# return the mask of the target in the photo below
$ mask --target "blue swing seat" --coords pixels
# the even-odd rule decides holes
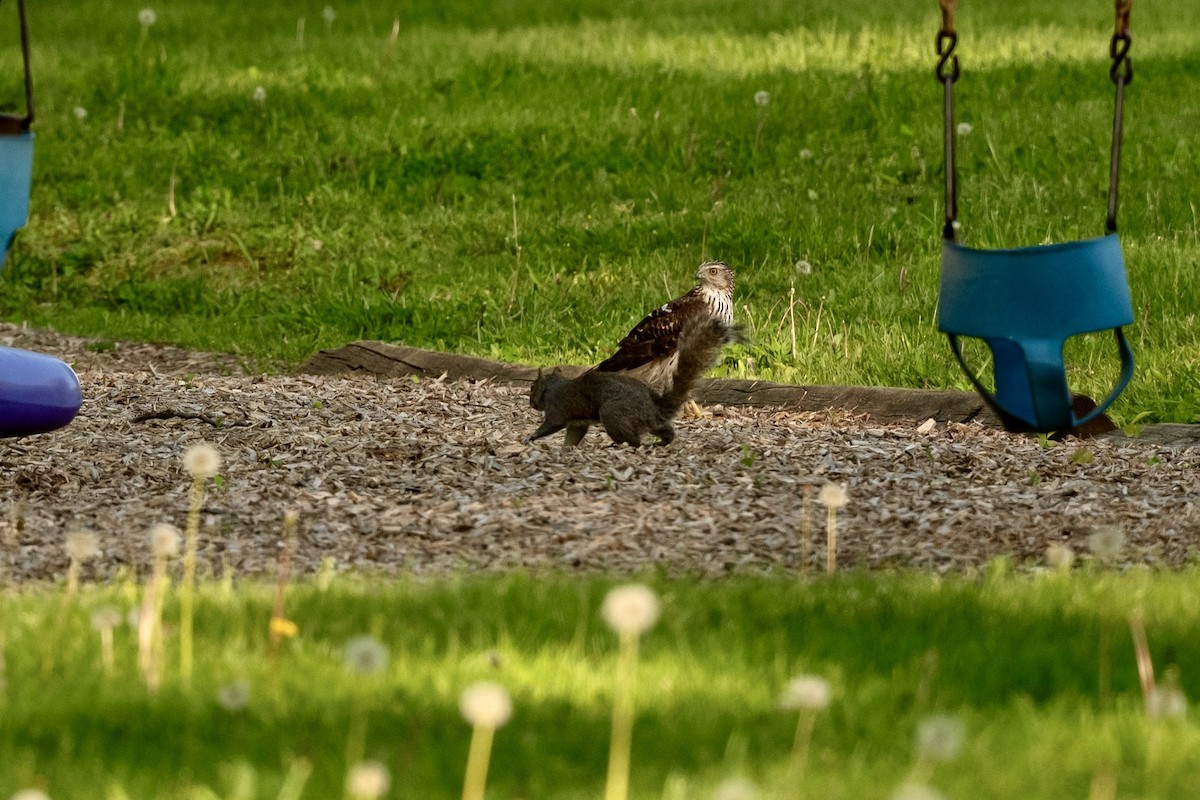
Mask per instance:
[[[27,223],[32,176],[33,150],[33,133],[27,131],[19,134],[0,135],[0,235],[4,250],[0,257],[0,265],[6,256],[17,231]]]
[[[48,432],[67,425],[76,415],[82,404],[82,395],[78,378],[69,365],[51,356],[0,346],[0,437],[12,437]]]
[[[1133,309],[1121,249],[1116,233],[1095,239],[1015,249],[981,250],[964,247],[948,239],[943,241],[937,328],[948,335],[953,352],[968,378],[1009,430],[1046,432],[1065,431],[1083,425],[1102,414],[1130,381],[1134,367],[1134,356],[1121,328],[1133,323]],[[1062,354],[1065,342],[1070,336],[1114,329],[1122,368],[1114,390],[1084,417],[1075,417]],[[966,335],[984,340],[992,352],[996,393],[989,392],[965,361],[957,337]]]
[[[66,425],[74,418],[82,404],[82,395],[78,378],[68,364],[49,356],[0,346],[0,437],[22,436],[50,431]],[[13,135],[0,135],[0,240],[5,248],[0,253],[0,267],[18,229],[24,226],[27,220],[32,176],[33,133],[25,132]]]

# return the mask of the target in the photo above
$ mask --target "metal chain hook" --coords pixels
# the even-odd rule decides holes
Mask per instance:
[[[957,43],[957,34],[953,31],[942,30],[938,32],[936,39],[936,52],[940,57],[936,67],[937,79],[942,82],[954,82],[958,80],[961,73],[959,59],[954,53]],[[948,75],[946,71],[947,63],[951,63],[952,69]]]
[[[954,29],[954,11],[957,0],[938,0],[942,13],[942,27],[936,38],[936,53],[940,56],[936,69],[938,80],[944,83],[948,80],[954,83],[961,75],[958,58],[954,53],[957,43],[957,35]],[[946,69],[947,62],[952,65],[952,71],[947,76]]]
[[[1132,60],[1127,56],[1131,45],[1131,36],[1127,31],[1123,33],[1114,33],[1110,45],[1110,56],[1113,62],[1110,68],[1110,78],[1115,83],[1120,80],[1126,84],[1130,83],[1133,78]]]
[[[1130,20],[1132,0],[1115,0],[1115,25],[1114,32],[1110,45],[1110,56],[1113,61],[1110,71],[1110,78],[1115,83],[1120,81],[1126,84],[1130,83],[1133,78],[1132,61],[1127,57],[1131,43]]]

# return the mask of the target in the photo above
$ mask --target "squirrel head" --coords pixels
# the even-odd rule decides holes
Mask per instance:
[[[547,393],[554,384],[562,379],[557,368],[550,373],[546,375],[540,367],[536,378],[531,385],[530,390],[530,403],[531,407],[537,410],[544,410],[545,405],[544,401]]]

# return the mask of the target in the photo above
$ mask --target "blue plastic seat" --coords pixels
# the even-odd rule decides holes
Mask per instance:
[[[954,355],[979,393],[1010,430],[1039,431],[1065,431],[1087,423],[1104,412],[1130,381],[1134,367],[1134,356],[1121,328],[1133,323],[1133,309],[1118,237],[1114,233],[1097,239],[1016,249],[980,250],[964,247],[948,239],[943,242],[937,328],[948,335]],[[1077,418],[1072,411],[1072,396],[1065,377],[1064,344],[1071,336],[1113,329],[1122,367],[1113,391],[1089,413]],[[958,336],[977,337],[987,343],[993,355],[994,395],[980,382],[963,357]]]
[[[79,379],[69,365],[49,356],[0,346],[0,437],[22,436],[50,431],[66,425],[74,418],[83,403]],[[0,135],[0,235],[4,248],[0,255],[0,267],[18,229],[25,225],[28,214],[32,171],[33,133]]]
[[[51,356],[0,346],[0,437],[22,436],[50,431],[67,425],[76,415],[82,404],[81,388],[76,374],[69,365]]]
[[[27,131],[19,134],[0,135],[0,240],[3,244],[3,251],[0,255],[0,265],[6,257],[16,231],[25,225],[28,217],[33,157],[33,133]]]

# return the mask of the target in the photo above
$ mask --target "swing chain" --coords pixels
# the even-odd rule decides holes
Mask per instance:
[[[1110,45],[1110,55],[1113,61],[1110,71],[1110,77],[1115,85],[1112,143],[1110,157],[1110,171],[1109,192],[1105,227],[1108,234],[1117,232],[1117,219],[1119,200],[1119,177],[1123,131],[1124,101],[1124,89],[1133,79],[1132,61],[1128,56],[1131,44],[1130,27],[1130,15],[1132,0],[1116,0],[1116,20],[1114,33]]]
[[[954,53],[957,45],[957,34],[954,28],[953,14],[957,0],[938,0],[942,13],[942,26],[937,34],[935,42],[936,52],[939,57],[936,69],[937,79],[943,84],[944,106],[945,219],[943,235],[946,240],[954,241],[957,237],[957,175],[955,163],[954,138],[953,85],[959,78],[961,73],[959,59]]]
[[[1110,71],[1110,78],[1115,83],[1122,82],[1127,85],[1132,82],[1133,76],[1132,60],[1127,56],[1131,45],[1131,37],[1129,31],[1114,33],[1110,45],[1110,56],[1113,61]]]
[[[954,28],[954,11],[957,0],[939,0],[942,16],[942,26],[936,37],[936,53],[940,57],[936,69],[936,73],[939,81],[944,83],[957,81],[960,76],[960,68],[958,58],[954,54],[957,44],[957,34]],[[952,65],[952,71],[948,76],[945,69],[948,62]]]
[[[952,83],[958,80],[961,74],[959,60],[954,54],[957,44],[957,32],[944,29],[938,32],[936,39],[936,53],[940,57],[935,70],[939,81]],[[949,74],[945,73],[947,63],[951,64],[952,70]]]
[[[30,52],[28,31],[25,12],[25,0],[17,0],[17,6],[24,73],[24,89],[26,105],[26,112],[24,116],[19,116],[14,114],[0,113],[0,136],[15,135],[26,133],[34,119],[34,103],[30,63]]]

